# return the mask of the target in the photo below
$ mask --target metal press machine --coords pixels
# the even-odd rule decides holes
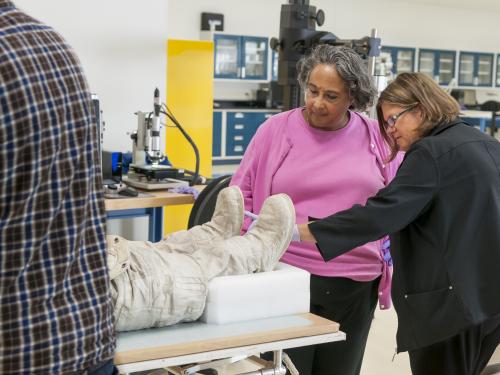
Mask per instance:
[[[152,190],[172,188],[183,186],[187,186],[189,182],[178,179],[184,177],[184,170],[174,168],[170,165],[161,163],[166,159],[161,149],[161,143],[160,132],[161,126],[160,115],[162,111],[159,89],[157,87],[154,92],[154,108],[153,112],[137,112],[137,130],[130,135],[133,142],[132,164],[130,164],[128,174],[124,180],[128,185],[147,190]]]

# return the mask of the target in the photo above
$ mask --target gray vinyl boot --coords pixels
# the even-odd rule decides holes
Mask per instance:
[[[242,193],[238,186],[232,186],[222,189],[218,195],[215,209],[211,221],[187,230],[180,231],[170,234],[157,244],[157,249],[164,246],[168,249],[174,249],[179,252],[191,253],[197,250],[201,246],[205,244],[209,244],[215,241],[232,237],[240,234],[242,228],[244,217],[244,201]]]
[[[225,254],[229,254],[226,267],[218,273],[217,269],[212,270],[204,269],[209,279],[215,276],[245,274],[249,273],[271,271],[279,260],[290,244],[295,223],[295,211],[291,199],[285,194],[278,194],[270,197],[265,200],[256,223],[244,236],[235,236],[212,245],[212,247],[222,247]],[[205,261],[201,259],[204,249],[201,249],[192,255],[203,265]],[[225,261],[225,257],[221,257],[220,261]]]

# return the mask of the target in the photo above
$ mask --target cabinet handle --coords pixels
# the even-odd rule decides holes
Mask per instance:
[[[235,114],[235,118],[244,118],[244,114],[240,112],[236,113]]]
[[[240,130],[244,129],[244,125],[242,124],[237,124],[233,127],[235,128],[233,129]]]
[[[243,146],[239,145],[235,145],[237,146],[234,146],[234,151],[237,152],[242,152],[243,150]]]
[[[239,135],[238,136],[234,136],[234,140],[237,141],[243,141],[243,136]]]

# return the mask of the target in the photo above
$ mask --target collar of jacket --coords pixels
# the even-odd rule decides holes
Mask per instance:
[[[452,127],[465,122],[458,117],[453,120],[447,123],[442,123],[437,126],[430,131],[426,136],[431,136],[439,134],[444,131]]]

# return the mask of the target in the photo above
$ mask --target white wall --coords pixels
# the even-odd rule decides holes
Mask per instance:
[[[163,94],[166,78],[166,62],[165,43],[167,38],[180,39],[199,39],[201,12],[223,13],[225,17],[225,29],[227,33],[262,36],[279,36],[279,21],[281,5],[287,0],[90,0],[16,0],[16,4],[25,11],[56,28],[74,47],[81,60],[92,90],[100,96],[105,120],[107,124],[104,136],[104,148],[123,151],[131,150],[131,141],[126,133],[136,129],[134,111],[151,109],[151,98],[154,87],[159,86]],[[384,44],[391,45],[493,52],[500,52],[500,1],[490,1],[491,6],[483,10],[474,8],[472,1],[458,0],[441,2],[448,5],[433,5],[429,0],[310,0],[310,4],[326,11],[326,23],[321,29],[330,31],[342,38],[359,38],[370,33],[371,28],[377,28]],[[230,95],[243,89],[242,97],[247,97],[249,91],[256,85],[235,83],[220,84],[216,82],[214,89],[216,97],[223,89]]]
[[[154,87],[158,86],[164,98],[166,83],[166,52],[168,0],[14,0],[17,6],[33,16],[53,27],[63,35],[74,48],[81,61],[92,91],[100,96],[106,128],[104,135],[104,149],[120,151],[132,150],[132,142],[127,134],[136,128],[135,110],[151,110]]]
[[[500,25],[497,20],[500,15],[500,8],[485,10],[474,8],[457,0],[457,5],[433,5],[427,2],[421,2],[413,0],[381,0],[377,1],[363,0],[339,0],[335,1],[319,0],[310,2],[318,5],[325,10],[327,17],[327,28],[338,33],[341,38],[355,38],[366,28],[365,34],[373,27],[377,28],[384,44],[389,45],[460,50],[500,52],[500,41],[493,37],[500,34]]]
[[[319,30],[330,31],[342,39],[357,39],[370,34],[373,27],[377,29],[383,45],[385,45],[500,53],[500,1],[492,0],[487,1],[457,0],[442,1],[436,0],[310,0],[309,4],[324,10],[326,15],[326,22]],[[281,5],[289,2],[286,0],[172,0],[169,4],[169,37],[181,39],[199,39],[201,12],[224,13],[225,33],[235,34],[278,37]],[[241,89],[239,97],[244,98],[255,85],[216,82],[214,89],[215,98],[235,95],[236,87]]]
[[[309,4],[324,10],[326,15],[326,22],[319,30],[331,31],[342,39],[359,38],[370,34],[371,28],[377,28],[384,44],[389,45],[489,52],[500,52],[500,21],[500,3],[481,9],[473,7],[473,0],[448,2],[442,5],[433,5],[431,1],[421,0],[310,0]],[[199,35],[201,12],[224,13],[225,33],[264,36],[278,36],[281,5],[289,2],[284,0],[173,0],[169,4],[168,21],[170,38],[187,39],[198,39]]]
[[[199,39],[200,35],[201,16],[201,12],[220,13],[224,14],[224,28],[226,33],[231,33],[243,35],[266,36],[264,37],[278,36],[279,30],[279,16],[282,3],[287,1],[275,0],[171,0],[169,3],[169,13],[168,17],[169,31],[169,37],[175,39]]]

